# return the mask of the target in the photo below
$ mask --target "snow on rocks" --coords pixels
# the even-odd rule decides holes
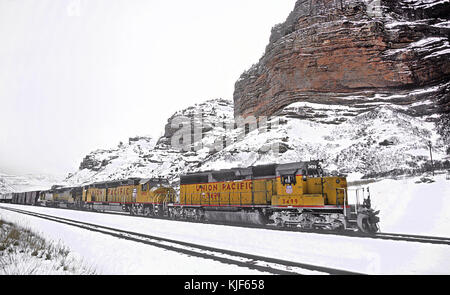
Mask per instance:
[[[23,192],[28,191],[48,189],[53,185],[62,181],[64,177],[43,174],[11,175],[0,173],[0,194],[15,192]]]

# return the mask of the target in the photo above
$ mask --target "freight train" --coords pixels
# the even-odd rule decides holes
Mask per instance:
[[[179,193],[169,184],[168,180],[160,178],[145,179],[133,178],[125,180],[94,183],[80,187],[54,187],[50,190],[8,194],[0,196],[0,201],[22,204],[76,209],[102,212],[109,211],[129,212],[131,215],[164,217],[172,219],[197,221],[268,225],[283,227],[296,227],[304,229],[345,230],[357,230],[367,233],[378,232],[379,212],[372,209],[369,194],[362,204],[349,204],[347,182],[345,177],[335,176],[325,176],[319,161],[311,161],[285,164],[276,164],[193,173],[180,176],[180,188]]]

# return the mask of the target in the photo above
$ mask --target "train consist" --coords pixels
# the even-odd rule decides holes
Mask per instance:
[[[347,230],[357,230],[368,233],[378,232],[378,213],[371,208],[370,196],[361,204],[349,204],[346,177],[324,176],[319,160],[286,164],[276,164],[187,174],[180,177],[180,190],[179,195],[166,179],[144,179],[134,178],[126,180],[96,183],[80,187],[54,187],[50,190],[0,195],[0,202],[95,211],[113,211],[128,212],[132,215],[165,217],[173,219],[248,224],[273,225],[283,227],[298,227],[304,229]]]

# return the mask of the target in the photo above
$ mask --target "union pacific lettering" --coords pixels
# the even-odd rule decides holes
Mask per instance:
[[[199,192],[214,192],[219,190],[219,188],[223,191],[237,191],[250,190],[254,187],[253,186],[252,182],[227,182],[229,183],[225,183],[203,184],[197,184],[196,187],[196,191]]]

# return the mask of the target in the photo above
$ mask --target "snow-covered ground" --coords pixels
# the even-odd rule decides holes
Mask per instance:
[[[34,207],[27,207],[27,210],[55,215],[137,232],[203,245],[293,261],[371,274],[449,274],[450,256],[450,246],[333,236],[253,229],[225,226],[185,223],[181,222],[140,218]],[[63,241],[72,251],[80,254],[86,263],[94,266],[97,273],[106,274],[257,274],[254,270],[227,265],[203,259],[190,257],[185,255],[78,229],[15,213],[0,210],[3,219],[10,221],[23,223],[36,230],[49,239]]]
[[[391,179],[383,180],[369,185],[372,197],[372,205],[376,210],[380,210],[381,228],[382,232],[399,233],[405,233],[423,235],[450,237],[450,180],[446,180],[446,174],[440,174],[435,176],[427,176],[425,177],[436,181],[432,183],[418,183],[422,177],[405,178],[397,180]]]
[[[45,239],[66,245],[75,256],[83,258],[84,262],[98,274],[105,275],[202,275],[215,274],[219,275],[236,274],[247,274],[252,275],[264,273],[258,271],[225,264],[205,259],[193,257],[139,243],[116,238],[107,235],[96,233],[34,217],[22,215],[0,209],[0,216],[4,221],[11,222],[30,229],[36,232]],[[6,205],[12,207],[24,209],[35,212],[39,212],[102,224],[109,224],[117,228],[124,228],[133,229],[133,224],[138,220],[134,218],[91,213],[34,207],[26,207],[15,205]],[[152,227],[151,223],[144,227]],[[102,219],[109,222],[103,223]]]
[[[371,274],[450,274],[450,246],[440,245],[345,237],[338,236],[287,232],[214,225],[186,223],[182,222],[141,218],[37,207],[24,207],[28,210],[112,227],[172,239],[263,256]],[[0,209],[0,215],[5,220],[19,223],[37,230],[50,239],[57,241],[61,240],[75,252],[80,254],[85,260],[95,266],[97,272],[107,274],[255,274],[257,271],[193,257],[99,234],[7,211]],[[443,236],[450,237],[450,221],[448,214],[450,207],[450,190],[445,175],[437,175],[434,183],[414,183],[420,178],[413,178],[401,180],[385,180],[370,184],[373,206],[380,210],[381,228],[383,232],[391,232]],[[18,205],[6,205],[14,208]]]
[[[62,243],[49,242],[42,238],[34,232],[16,225],[8,223],[0,219],[0,275],[89,275],[96,274],[94,270],[84,263],[82,258],[79,254],[73,253]]]

